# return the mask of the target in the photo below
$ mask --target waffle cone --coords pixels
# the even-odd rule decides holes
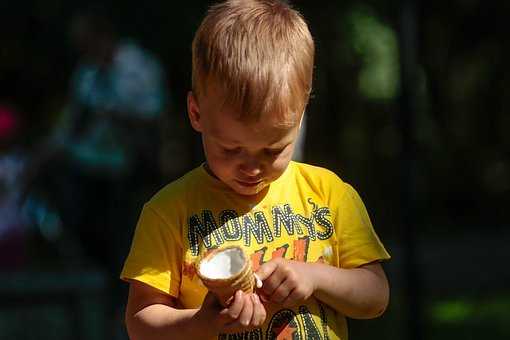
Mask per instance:
[[[210,291],[216,295],[223,306],[227,306],[237,290],[241,290],[246,293],[254,292],[255,280],[249,259],[241,247],[235,246],[227,247],[216,249],[208,253],[199,261],[197,274],[208,289]],[[234,252],[228,252],[235,256],[239,256],[240,261],[242,261],[239,270],[237,270],[229,276],[220,278],[210,277],[203,268],[210,261],[216,256],[228,250],[234,250]]]

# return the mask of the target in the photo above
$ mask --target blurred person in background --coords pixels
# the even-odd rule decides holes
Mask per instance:
[[[78,63],[71,79],[69,101],[66,106],[60,122],[39,157],[58,161],[44,162],[39,180],[50,192],[61,215],[63,228],[72,231],[86,256],[86,261],[91,260],[97,266],[105,270],[111,286],[112,308],[111,312],[113,332],[117,332],[122,312],[116,309],[125,292],[115,278],[120,270],[123,255],[127,251],[140,205],[146,200],[147,192],[153,192],[161,179],[158,154],[160,123],[165,110],[166,100],[165,74],[158,59],[134,41],[120,38],[107,12],[100,8],[79,11],[71,17],[69,34],[71,42],[79,55]]]
[[[121,256],[128,246],[128,239],[136,217],[138,203],[144,200],[143,194],[159,184],[158,146],[159,142],[158,127],[165,109],[166,99],[165,76],[162,67],[156,57],[133,41],[120,39],[111,20],[105,11],[96,8],[79,11],[70,20],[70,39],[80,58],[71,80],[69,102],[64,111],[61,121],[38,155],[42,165],[38,180],[57,202],[64,228],[71,228],[84,247],[86,254],[98,264],[106,268],[110,276],[120,270]]]
[[[27,224],[27,218],[23,211],[21,200],[22,194],[22,175],[25,170],[27,158],[26,153],[19,146],[18,140],[21,134],[21,121],[19,113],[9,105],[0,104],[0,270],[16,269],[25,262],[25,240]]]

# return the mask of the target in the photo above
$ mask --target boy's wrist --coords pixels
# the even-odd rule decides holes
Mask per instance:
[[[213,315],[208,311],[201,308],[197,310],[197,311],[192,318],[189,327],[191,328],[191,332],[194,338],[211,338],[219,336],[220,330],[216,329],[216,325],[213,321]]]
[[[322,279],[320,264],[314,263],[309,263],[311,269],[312,286],[313,290],[313,295],[317,292],[320,287],[320,286]]]
[[[331,275],[330,274],[331,266],[327,264],[315,263],[306,263],[310,269],[310,277],[311,283],[313,290],[313,295],[319,292],[324,291],[324,287],[331,285],[330,279]]]

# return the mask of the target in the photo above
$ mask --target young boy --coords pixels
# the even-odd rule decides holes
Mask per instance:
[[[207,162],[161,190],[144,206],[121,278],[130,282],[126,319],[129,335],[135,339],[347,339],[346,318],[373,318],[381,314],[387,306],[389,292],[387,280],[379,262],[390,258],[374,231],[362,201],[354,189],[328,170],[290,161],[311,89],[314,52],[313,40],[302,17],[281,0],[230,0],[212,7],[197,32],[193,44],[193,85],[188,97],[188,114],[193,128],[201,133]],[[253,268],[263,282],[262,288],[249,295],[238,290],[228,308],[221,307],[214,295],[201,284],[194,265],[199,257],[209,250],[229,245],[241,245],[250,256]]]

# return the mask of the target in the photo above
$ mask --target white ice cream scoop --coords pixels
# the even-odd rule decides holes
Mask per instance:
[[[228,247],[215,249],[205,255],[200,261],[197,267],[197,273],[205,286],[212,292],[216,294],[222,304],[226,307],[237,290],[241,290],[247,293],[253,292],[255,287],[262,287],[262,281],[254,275],[251,266],[251,262],[242,248],[238,246],[230,246]]]

